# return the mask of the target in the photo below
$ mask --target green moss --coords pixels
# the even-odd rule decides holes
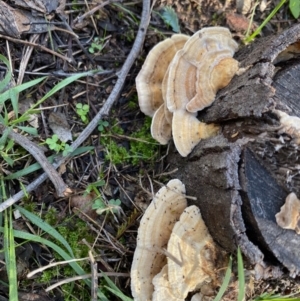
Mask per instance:
[[[132,110],[138,109],[139,107],[138,101],[138,97],[137,94],[134,94],[130,99],[128,102],[128,108]]]
[[[57,209],[54,207],[49,207],[44,217],[45,222],[53,226],[54,225],[57,223]]]
[[[33,201],[26,200],[24,203],[23,207],[30,212],[34,213],[37,209],[37,205],[36,202],[31,202]]]
[[[83,258],[88,256],[88,247],[81,242],[84,239],[91,243],[95,240],[86,224],[86,223],[75,216],[71,219],[67,219],[61,224],[56,227],[56,230],[62,235],[72,248],[75,258]],[[67,278],[77,276],[74,270],[68,265],[60,265],[44,271],[42,274],[35,282],[45,283],[48,285],[55,280],[63,278]],[[76,286],[73,281],[72,283],[64,285],[63,289],[64,293],[64,300],[73,300],[75,294],[78,300],[90,300],[90,293],[89,288],[85,286],[84,281],[81,286],[76,281]],[[54,208],[50,208],[50,215],[49,211],[42,216],[42,219],[46,220],[46,216],[49,222],[54,222],[54,218],[53,216],[56,211]],[[89,269],[89,263],[86,261],[78,261],[78,264],[84,269],[88,271]],[[66,248],[51,236],[44,236],[48,239],[60,247],[64,249]],[[53,255],[56,260],[59,261],[63,260],[60,255],[54,252]]]
[[[132,159],[132,163],[133,165],[137,165],[140,161],[141,160],[146,161],[149,163],[153,163],[153,162],[156,157],[158,153],[158,149],[159,145],[158,144],[152,137],[150,133],[151,119],[150,117],[146,117],[143,125],[140,130],[132,134],[131,133],[131,137],[140,139],[142,141],[131,141],[130,145],[131,147]]]
[[[115,138],[109,135],[105,136],[104,134],[100,139],[101,146],[104,146],[106,150],[105,159],[113,164],[131,164],[135,166],[139,164],[142,160],[146,163],[153,163],[158,152],[158,143],[151,137],[150,130],[151,122],[151,118],[146,117],[144,123],[139,130],[128,136],[139,140],[129,139],[130,146],[129,150],[117,143]],[[109,129],[105,128],[106,132],[112,135],[121,134],[119,135],[124,135],[124,130],[115,122],[113,126]]]

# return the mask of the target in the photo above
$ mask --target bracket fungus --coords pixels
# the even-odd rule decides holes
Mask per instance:
[[[140,109],[144,114],[152,117],[157,109],[158,109],[163,102],[161,87],[163,79],[170,63],[178,49],[181,49],[184,45],[188,38],[188,36],[180,34],[176,34],[171,37],[157,44],[149,53],[143,65],[141,70],[136,78],[136,85],[138,96]]]
[[[226,87],[238,69],[238,62],[232,58],[234,53],[238,47],[237,43],[232,39],[230,31],[226,28],[222,27],[208,27],[197,32],[187,41],[182,50],[179,50],[176,54],[170,65],[167,93],[167,103],[168,109],[172,112],[184,108],[191,112],[196,112],[212,104],[215,98],[217,90]]]
[[[136,80],[140,109],[147,115],[156,117],[152,119],[151,134],[160,144],[167,144],[173,134],[175,146],[182,156],[187,156],[200,140],[213,136],[217,133],[217,128],[214,124],[207,127],[208,131],[198,130],[199,126],[195,126],[195,114],[199,111],[212,104],[218,90],[228,85],[232,78],[238,72],[238,62],[232,58],[238,47],[237,43],[233,40],[230,31],[223,27],[209,27],[200,30],[190,37],[182,35],[175,35],[156,45],[150,52]],[[190,131],[187,137],[182,136],[181,124]],[[205,128],[199,121],[200,129]],[[178,116],[174,122],[174,114]],[[180,116],[187,119],[180,120]]]
[[[300,234],[300,201],[297,197],[295,193],[290,193],[287,197],[285,201],[285,203],[281,208],[280,212],[275,215],[276,221],[279,226],[284,229],[290,229],[295,230],[296,234]]]
[[[174,179],[158,191],[141,220],[140,226],[138,230],[137,245],[134,255],[131,270],[131,290],[135,301],[140,301],[161,300],[180,301],[185,299],[188,293],[200,288],[206,282],[215,281],[214,270],[216,267],[216,259],[223,264],[222,258],[224,258],[223,254],[215,245],[205,225],[200,213],[200,209],[196,206],[187,207],[187,202],[185,196],[185,187],[179,180]],[[163,248],[167,248],[166,252]]]
[[[185,196],[185,187],[180,180],[175,179],[170,181],[167,185],[161,188],[156,194],[153,200],[147,209],[141,220],[137,238],[137,246],[134,255],[131,270],[131,290],[135,301],[146,301],[152,299],[153,287],[152,280],[155,275],[158,274],[166,262],[166,256],[161,253],[162,248],[166,246],[170,237],[174,225],[187,205],[187,202]]]
[[[157,110],[154,115],[152,120],[151,127],[151,134],[153,138],[163,145],[167,144],[169,140],[170,140],[172,136],[172,132],[171,125],[168,120],[166,116],[165,108],[165,104],[162,104]],[[169,111],[167,114],[171,114]]]
[[[210,282],[214,276],[214,272],[217,250],[213,240],[209,233],[207,228],[202,218],[198,207],[193,205],[186,208],[180,217],[180,219],[174,226],[168,245],[167,251],[173,256],[182,261],[180,265],[170,257],[168,257],[168,279],[174,295],[175,295],[183,300],[187,297],[188,293],[200,288],[206,282]]]
[[[219,129],[218,125],[212,124],[207,124],[199,121],[195,115],[185,110],[178,110],[173,113],[172,127],[174,143],[178,152],[179,152],[181,156],[186,157],[199,142],[202,138],[203,139],[214,136],[218,133]]]

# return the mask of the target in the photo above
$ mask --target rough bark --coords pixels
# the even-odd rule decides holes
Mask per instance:
[[[300,117],[300,60],[297,53],[287,54],[286,49],[292,44],[297,46],[300,39],[300,25],[296,25],[276,36],[265,38],[239,51],[236,57],[244,71],[234,78],[227,87],[219,92],[213,105],[198,114],[200,120],[209,123],[216,123],[222,125],[222,133],[216,137],[201,141],[187,158],[182,158],[173,150],[168,157],[171,169],[178,167],[177,177],[185,183],[188,194],[198,198],[193,203],[200,207],[203,217],[215,241],[226,250],[234,253],[239,245],[251,264],[267,265],[284,265],[293,276],[300,273],[300,236],[293,231],[281,229],[276,223],[275,215],[283,204],[288,193],[294,192],[300,197],[300,158],[299,147],[288,134],[283,133],[274,110],[281,110],[291,115]]]

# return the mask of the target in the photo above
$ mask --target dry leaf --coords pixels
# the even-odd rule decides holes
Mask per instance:
[[[68,124],[66,116],[62,113],[58,112],[52,112],[49,116],[49,120],[48,118],[49,125],[52,130],[54,134],[56,134],[61,141],[66,142],[70,140],[72,141],[72,135],[69,124]]]

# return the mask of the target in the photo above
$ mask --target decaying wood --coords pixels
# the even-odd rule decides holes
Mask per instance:
[[[300,116],[300,101],[299,90],[300,62],[299,55],[300,25],[296,25],[275,37],[268,37],[240,50],[235,57],[240,63],[241,70],[228,86],[219,92],[213,105],[197,115],[202,122],[219,124],[222,128],[222,133],[218,136],[201,141],[189,157],[183,160],[175,151],[169,155],[170,170],[178,167],[178,173],[174,175],[186,184],[187,194],[198,197],[198,201],[190,203],[198,205],[210,232],[216,242],[228,251],[235,252],[238,244],[251,263],[266,266],[270,261],[274,265],[286,267],[292,276],[300,273],[300,237],[294,231],[280,228],[276,223],[275,217],[290,191],[300,195],[299,146],[288,133],[284,133],[276,109],[293,116]]]

